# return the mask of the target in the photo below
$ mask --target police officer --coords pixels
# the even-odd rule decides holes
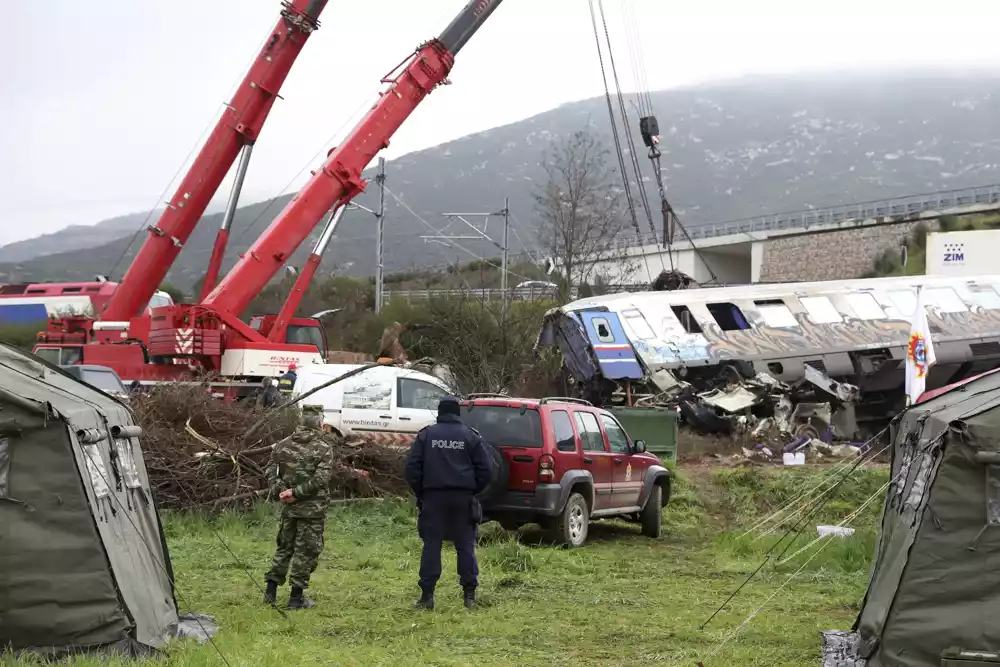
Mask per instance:
[[[457,567],[466,608],[475,608],[478,580],[478,567],[475,551],[478,524],[482,518],[481,506],[475,496],[486,488],[492,477],[491,461],[486,444],[477,431],[463,424],[460,419],[460,406],[457,398],[446,396],[439,400],[437,423],[420,430],[411,448],[405,468],[406,480],[417,498],[418,510],[418,531],[423,541],[419,584],[422,594],[415,606],[429,610],[434,608],[434,590],[441,573],[441,548],[444,540],[453,541],[457,554]]]
[[[282,400],[287,400],[291,397],[297,378],[297,364],[293,363],[289,365],[287,372],[280,376],[278,383],[279,392],[281,396]]]

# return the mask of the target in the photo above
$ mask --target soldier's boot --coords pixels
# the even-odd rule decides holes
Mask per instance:
[[[292,587],[288,605],[289,610],[311,608],[315,607],[315,603],[304,596],[303,589],[296,587]]]
[[[470,589],[464,589],[464,605],[466,609],[471,610],[476,608],[477,601],[476,596],[476,591],[475,587]]]
[[[414,608],[419,609],[430,611],[434,609],[434,591],[422,591],[420,599],[414,603]]]
[[[268,580],[266,583],[266,589],[264,597],[264,604],[271,605],[275,605],[278,585],[276,582]]]

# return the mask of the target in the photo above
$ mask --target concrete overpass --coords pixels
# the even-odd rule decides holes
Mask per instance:
[[[652,235],[626,237],[616,240],[615,244],[628,259],[624,261],[598,262],[595,273],[601,273],[610,283],[645,282],[671,266],[687,273],[700,282],[710,282],[713,272],[720,283],[736,284],[789,279],[819,280],[828,278],[785,278],[769,264],[795,259],[781,256],[781,245],[789,252],[799,252],[823,241],[815,235],[843,230],[859,230],[850,235],[834,234],[828,238],[830,261],[835,263],[838,257],[853,260],[856,267],[866,266],[870,269],[875,256],[883,250],[872,247],[873,243],[889,244],[898,236],[905,236],[913,225],[921,221],[935,220],[941,217],[1000,212],[1000,184],[789,213],[771,215],[699,226],[688,230],[693,241],[683,240],[679,229],[670,253],[658,245]],[[868,257],[865,251],[874,251],[875,255]],[[810,236],[804,239],[781,238]]]

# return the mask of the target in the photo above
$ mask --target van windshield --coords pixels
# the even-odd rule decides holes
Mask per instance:
[[[462,406],[462,421],[467,425],[477,430],[487,443],[498,446],[535,448],[542,448],[543,440],[539,412],[533,409],[523,410],[519,407],[491,406],[477,405],[473,407]]]

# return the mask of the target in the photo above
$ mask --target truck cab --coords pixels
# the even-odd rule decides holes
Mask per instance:
[[[312,318],[292,318],[286,330],[285,340],[276,342],[299,345],[314,345],[325,360],[328,350],[328,344],[325,332],[319,320]],[[251,318],[249,324],[252,329],[266,337],[270,334],[277,320],[277,315],[270,314],[261,316],[255,316]]]

